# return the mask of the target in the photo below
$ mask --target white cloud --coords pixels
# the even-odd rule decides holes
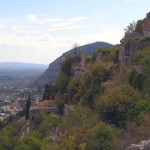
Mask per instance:
[[[55,22],[53,23],[57,22],[64,21],[64,19],[60,18],[46,18],[44,22],[46,23],[51,22],[49,23]]]
[[[97,41],[107,41],[111,43],[115,43],[119,42],[122,31],[117,29],[115,30],[110,30],[107,28],[96,29],[91,33],[87,32],[89,31],[83,32],[81,29],[85,30],[85,26],[89,23],[86,17],[62,18],[51,18],[46,16],[46,18],[40,16],[34,15],[29,15],[21,20],[13,19],[0,20],[0,54],[1,52],[0,59],[2,61],[19,61],[39,63],[50,63],[58,57],[67,50],[71,49],[73,44],[77,43],[80,45],[89,43]],[[34,25],[31,24],[33,21]]]
[[[22,33],[24,31],[21,29],[21,25],[17,24],[11,26],[11,31],[15,33]]]
[[[27,20],[34,23],[38,21],[38,16],[34,14],[32,14],[27,16],[26,15]]]
[[[46,17],[46,18],[43,16],[38,16],[34,14],[32,14],[27,16],[26,15],[27,20],[32,23],[42,24],[46,24],[44,25],[48,24],[54,26],[60,26],[58,27],[63,26],[63,27],[66,26],[64,27],[68,26],[69,23],[69,26],[75,24],[80,23],[84,21],[86,21],[87,17],[81,16],[82,17],[67,18],[52,18]]]
[[[123,34],[121,30],[109,30],[105,31],[101,31],[100,30],[101,34],[97,33],[89,34],[85,35],[71,36],[56,37],[46,33],[42,33],[44,34],[38,36],[32,35],[33,36],[27,35],[19,35],[9,34],[1,35],[0,38],[0,48],[1,58],[6,59],[4,60],[9,59],[13,61],[22,61],[26,62],[43,63],[47,64],[53,61],[63,53],[67,50],[71,49],[73,44],[77,42],[80,46],[81,45],[97,41],[109,41],[110,43],[114,43],[118,42],[119,43],[120,38]]]
[[[128,3],[129,2],[133,2],[135,0],[126,0],[124,1]]]
[[[1,30],[5,28],[5,24],[4,23],[0,23],[0,30]]]
[[[83,27],[75,25],[73,26],[53,26],[48,29],[48,31],[57,31],[66,30],[70,30],[81,29]]]
[[[8,18],[6,19],[0,20],[0,30],[2,30],[6,28],[8,24],[9,25],[15,20],[12,18]]]
[[[86,17],[77,17],[69,19],[69,21],[74,22],[84,21],[85,20],[89,18]]]
[[[56,23],[51,26],[53,27],[69,27],[73,25],[75,23],[68,21],[64,21],[62,22]]]
[[[84,16],[81,16],[82,17],[67,18],[69,19],[61,18],[46,18],[42,20],[43,22],[48,23],[48,22],[53,23],[55,23],[58,22],[56,23],[61,22],[75,22],[73,23],[78,22],[84,21],[88,18]]]
[[[49,31],[58,30],[66,30],[77,29],[82,28],[82,24],[81,26],[82,22],[83,22],[88,18],[86,17],[74,17],[76,18],[63,19],[59,19],[57,18],[52,21],[54,21],[53,24],[52,23],[49,29]]]

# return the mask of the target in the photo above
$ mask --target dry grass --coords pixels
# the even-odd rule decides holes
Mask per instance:
[[[148,140],[150,139],[150,114],[145,114],[141,116],[141,123],[142,124],[138,125],[137,124],[133,122],[129,122],[127,125],[125,130],[121,130],[120,133],[121,131],[121,139],[119,136],[119,138],[116,143],[117,143],[117,144],[119,148],[119,150],[123,150],[128,147],[132,144],[135,144],[141,142],[139,141]]]

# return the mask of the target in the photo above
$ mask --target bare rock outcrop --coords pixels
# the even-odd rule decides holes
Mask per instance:
[[[131,62],[132,55],[143,46],[142,45],[139,41],[141,37],[142,39],[143,35],[137,32],[133,32],[131,33],[126,33],[124,38],[120,41],[121,43],[121,47],[119,53],[119,59],[121,64],[129,64],[127,63]]]
[[[125,34],[124,38],[120,41],[121,43],[121,47],[119,51],[119,60],[121,64],[125,64],[125,65],[132,61],[132,57],[134,54],[136,52],[144,47],[149,47],[150,45],[150,13],[147,13],[146,18],[142,20],[141,28],[141,32],[136,31],[136,30],[130,33],[129,32],[125,33]]]
[[[135,144],[130,144],[132,145],[125,150],[150,150],[150,140],[146,140],[148,141],[145,140],[143,141],[139,142],[141,143]]]
[[[148,13],[147,13],[146,17],[143,22],[143,32],[145,36],[150,36],[150,12]]]

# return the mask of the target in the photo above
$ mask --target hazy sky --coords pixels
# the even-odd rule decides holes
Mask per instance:
[[[123,29],[132,21],[136,21],[145,17],[146,13],[150,11],[150,0],[74,0],[76,1],[70,0],[0,0],[0,61],[11,61],[28,62],[37,63],[48,64],[54,60],[67,50],[71,49],[76,42],[79,45],[90,43],[97,41],[103,41],[115,44],[119,43],[121,38],[123,37],[124,31]]]

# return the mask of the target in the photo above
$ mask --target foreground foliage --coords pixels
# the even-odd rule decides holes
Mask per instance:
[[[150,77],[149,79],[150,71],[150,51],[146,48],[139,50],[133,57],[133,61],[127,66],[119,66],[118,57],[119,44],[111,50],[106,48],[98,49],[97,53],[102,52],[102,60],[96,64],[95,61],[96,54],[93,54],[93,58],[91,57],[86,60],[92,64],[87,69],[82,75],[81,78],[73,78],[71,64],[78,61],[76,58],[68,57],[62,64],[61,72],[55,84],[46,85],[45,91],[43,98],[55,99],[59,111],[59,115],[53,114],[46,115],[44,114],[40,114],[35,118],[37,118],[34,123],[34,127],[30,133],[22,138],[20,138],[20,131],[25,123],[21,121],[13,123],[0,130],[0,150],[61,150],[117,150],[124,149],[129,145],[149,138],[150,136],[150,125]],[[64,116],[64,104],[67,103],[73,107],[72,111],[68,114]],[[135,69],[133,72],[133,66],[138,66],[143,71],[141,77]]]

